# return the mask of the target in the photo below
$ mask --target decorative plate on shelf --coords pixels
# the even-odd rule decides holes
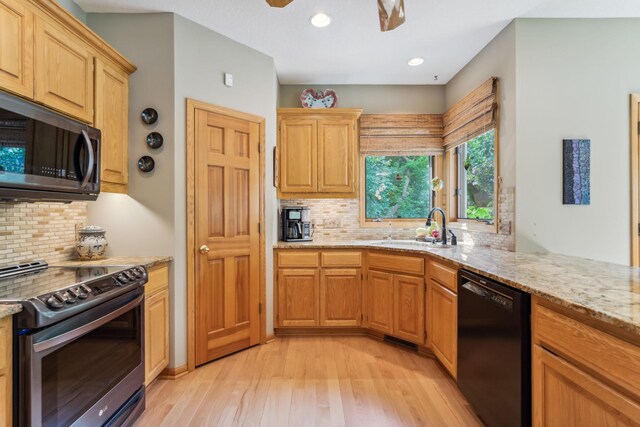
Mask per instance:
[[[337,103],[337,96],[334,90],[329,89],[322,91],[316,91],[310,88],[303,91],[300,97],[302,104],[303,108],[334,108]]]

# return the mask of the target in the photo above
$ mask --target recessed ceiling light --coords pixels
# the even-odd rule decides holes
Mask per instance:
[[[317,13],[310,18],[310,21],[312,25],[318,28],[323,28],[328,26],[331,22],[331,18],[327,15],[323,13]]]
[[[416,57],[414,58],[413,58],[408,61],[408,65],[413,67],[421,65],[424,63],[424,59],[420,57]]]

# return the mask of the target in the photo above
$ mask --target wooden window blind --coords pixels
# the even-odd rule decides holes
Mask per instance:
[[[449,149],[466,142],[483,133],[495,128],[497,120],[497,91],[498,77],[493,77],[474,90],[454,105],[443,115],[444,129],[444,149]]]
[[[443,155],[443,115],[427,114],[375,114],[373,115],[362,115],[360,119],[360,153],[366,155]]]

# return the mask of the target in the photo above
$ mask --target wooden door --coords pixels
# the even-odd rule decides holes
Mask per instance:
[[[319,120],[318,125],[318,192],[333,193],[355,193],[355,152],[356,148],[355,129],[355,122],[351,120]]]
[[[388,334],[393,334],[394,284],[393,274],[375,271],[369,271],[367,281],[368,314],[367,315],[369,328]]]
[[[293,327],[316,326],[320,323],[318,322],[319,302],[319,273],[318,269],[279,269],[278,274],[278,326],[287,327]]]
[[[323,269],[321,273],[320,288],[320,324],[323,326],[360,326],[362,318],[362,304],[361,300],[362,290],[362,286],[361,273],[360,269],[354,268],[350,269]]]
[[[196,364],[201,364],[258,343],[260,338],[259,319],[259,242],[260,180],[259,161],[260,125],[246,120],[195,109],[195,239],[197,255],[195,296],[196,308]]]
[[[638,426],[640,422],[640,404],[610,387],[584,371],[535,344],[533,352],[533,427],[588,427],[611,426]]]
[[[457,295],[445,287],[434,281],[430,281],[428,288],[429,295],[428,298],[429,331],[428,333],[433,352],[445,368],[451,373],[454,378],[457,376]]]
[[[28,98],[33,98],[34,69],[33,58],[33,36],[34,30],[33,15],[24,2],[16,0],[0,0],[0,88]]]
[[[98,59],[96,63],[96,91],[95,126],[102,131],[101,148],[101,184],[103,191],[126,193],[128,178],[128,125],[129,83],[128,74]]]
[[[145,299],[145,384],[149,385],[161,372],[168,365],[169,359],[169,296],[168,287],[156,292]]]
[[[93,67],[94,58],[90,49],[79,39],[74,38],[62,28],[40,17],[35,17],[35,100],[55,109],[88,123],[93,123],[94,76]]]
[[[394,336],[409,341],[419,344],[425,343],[424,320],[424,305],[425,301],[424,288],[424,278],[404,275],[394,275]]]
[[[280,169],[280,192],[285,193],[312,193],[317,191],[317,121],[300,119],[281,119],[280,126],[279,157]]]

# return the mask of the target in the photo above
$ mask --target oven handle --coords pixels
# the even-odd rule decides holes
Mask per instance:
[[[81,132],[83,136],[84,140],[88,153],[88,158],[87,167],[84,178],[81,185],[81,188],[85,188],[88,184],[90,179],[94,172],[94,159],[93,146],[90,138],[87,131],[83,129]]]
[[[143,301],[144,295],[139,295],[139,296],[127,304],[104,316],[75,329],[57,336],[41,342],[33,344],[33,350],[38,353],[45,351],[60,344],[70,341],[91,331],[100,327],[123,314],[140,304]]]

